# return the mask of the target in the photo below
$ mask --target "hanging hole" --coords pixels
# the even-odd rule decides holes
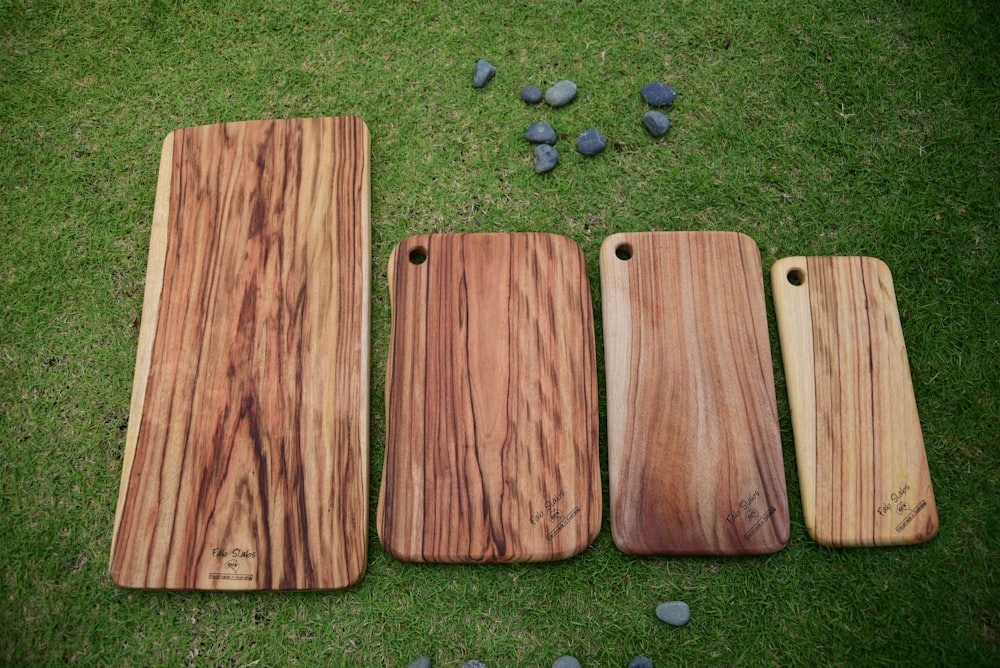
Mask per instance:
[[[787,274],[787,279],[790,284],[794,286],[800,286],[804,284],[805,280],[805,274],[803,270],[798,268],[793,268]]]
[[[411,264],[416,265],[420,265],[427,261],[427,251],[422,247],[417,247],[411,250],[408,257]]]
[[[630,260],[632,256],[633,250],[631,245],[627,243],[623,243],[618,245],[615,249],[615,256],[619,259],[625,261]]]

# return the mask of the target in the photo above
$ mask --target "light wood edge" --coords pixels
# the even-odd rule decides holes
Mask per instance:
[[[151,229],[149,255],[144,290],[144,298],[139,332],[138,345],[122,469],[110,554],[113,559],[125,502],[127,496],[140,428],[153,347],[158,320],[160,298],[162,293],[167,246],[167,235],[173,164],[174,132],[170,132],[164,139],[161,156]],[[114,563],[109,561],[109,575],[118,585],[118,575],[113,569]]]
[[[390,453],[388,445],[388,435],[391,431],[390,416],[391,411],[390,398],[388,394],[391,383],[393,348],[393,343],[396,325],[395,318],[392,319],[389,341],[389,347],[383,386],[385,395],[384,399],[386,446],[384,450],[382,474],[379,486],[379,491],[376,512],[376,532],[380,543],[384,549],[389,550],[384,533],[384,506],[386,486],[386,473],[388,469]],[[394,315],[395,289],[395,268],[399,249],[408,240],[404,239],[398,243],[391,251],[387,266],[387,277],[390,305],[390,313]]]
[[[628,531],[617,523],[615,509],[619,503],[622,462],[621,455],[625,451],[628,414],[629,370],[631,354],[632,329],[631,302],[627,298],[629,291],[629,274],[614,265],[620,261],[616,256],[616,248],[622,243],[628,243],[630,234],[618,233],[607,237],[602,243],[599,253],[606,393],[610,508],[609,512],[613,539],[620,551],[631,554],[636,553],[637,546],[632,545]]]
[[[370,167],[371,163],[370,132],[366,123],[359,117],[351,117],[359,122],[362,130],[363,140],[362,156],[363,161],[361,215],[363,230],[359,237],[363,241],[362,258],[362,302],[360,366],[360,395],[359,416],[363,427],[360,431],[361,460],[359,464],[362,474],[361,478],[364,490],[362,506],[364,533],[360,538],[361,566],[354,579],[350,580],[344,587],[352,586],[361,580],[367,571],[369,530],[370,440],[370,347],[371,281]]]
[[[816,417],[812,326],[797,328],[794,323],[799,322],[811,323],[811,310],[808,288],[808,259],[802,255],[779,259],[772,267],[770,273],[783,366],[792,421],[793,434],[805,525],[810,536],[817,542],[825,544],[816,534],[815,514],[816,474]],[[792,269],[800,269],[804,282],[798,286],[790,284],[786,278]]]
[[[562,556],[547,558],[547,562],[572,558],[584,552],[597,538],[600,533],[603,520],[603,487],[601,477],[600,434],[599,378],[597,362],[597,341],[593,305],[593,294],[587,269],[586,257],[582,247],[574,240],[566,236],[553,233],[536,233],[540,236],[560,239],[576,257],[582,286],[583,306],[589,319],[589,329],[585,334],[589,335],[591,355],[584,361],[588,368],[588,375],[593,382],[590,388],[593,392],[593,406],[587,418],[588,449],[587,458],[593,453],[593,464],[589,489],[596,491],[596,499],[587,499],[590,512],[589,517],[590,525],[586,534],[577,545],[569,547]]]

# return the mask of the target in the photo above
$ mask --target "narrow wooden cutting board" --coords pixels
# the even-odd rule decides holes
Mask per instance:
[[[780,260],[772,267],[771,278],[789,398],[806,527],[815,541],[828,546],[855,546],[905,544],[924,541],[937,534],[938,520],[891,273],[881,260],[865,257],[791,257]]]
[[[137,362],[110,562],[111,579],[126,587],[184,589],[324,589],[348,587],[364,574],[367,553],[369,306],[369,133],[362,119],[343,117],[229,123],[175,130],[164,141],[155,206]]]
[[[759,251],[751,238],[731,232],[651,232],[615,234],[604,241],[600,255],[607,387],[611,522],[615,542],[623,552],[641,555],[743,555],[776,552],[788,542],[789,518]]]
[[[549,234],[456,234],[410,237],[399,244],[391,255],[388,274],[392,305],[392,331],[386,380],[387,442],[378,509],[378,534],[387,551],[400,560],[447,562],[500,562],[556,560],[578,554],[597,536],[602,518],[598,447],[598,401],[591,294],[581,250],[571,239]]]

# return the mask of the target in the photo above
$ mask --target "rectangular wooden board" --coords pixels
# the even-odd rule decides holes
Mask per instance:
[[[456,234],[410,237],[399,244],[391,255],[388,274],[392,309],[392,331],[386,378],[387,444],[378,507],[378,534],[387,551],[400,560],[442,562],[512,562],[556,560],[577,554],[595,539],[601,524],[601,496],[598,445],[598,401],[591,294],[581,250],[571,239],[549,234]]]
[[[771,277],[792,420],[805,521],[812,539],[826,546],[868,546],[918,543],[936,535],[938,518],[890,269],[880,260],[867,257],[788,257],[772,266]]]
[[[176,130],[164,141],[154,212],[138,353],[110,563],[112,581],[127,587],[222,590],[327,589],[347,587],[364,575],[367,553],[369,308],[370,282],[369,199],[369,133],[362,119],[344,117],[227,123]]]
[[[652,232],[615,234],[603,242],[600,255],[607,391],[611,523],[615,542],[623,552],[640,555],[744,555],[770,553],[783,548],[789,537],[789,518],[759,251],[751,238],[731,232]]]

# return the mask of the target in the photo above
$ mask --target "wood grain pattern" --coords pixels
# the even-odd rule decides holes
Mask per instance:
[[[111,579],[126,587],[184,589],[327,589],[347,587],[363,575],[367,556],[369,306],[370,280],[368,129],[361,119],[347,117],[230,123],[176,130],[164,142],[154,214],[137,363],[110,561]]]
[[[545,234],[458,234],[410,237],[395,247],[388,265],[392,306],[392,335],[386,380],[387,442],[378,509],[378,532],[383,545],[394,557],[409,561],[468,562],[552,561],[579,553],[598,535],[601,518],[600,470],[598,456],[598,403],[591,294],[580,247],[567,238]]]
[[[723,232],[652,232],[614,235],[604,241],[600,255],[607,387],[611,520],[615,542],[623,552],[642,555],[734,555],[770,553],[783,548],[789,537],[789,518],[759,253],[755,243],[742,234]]]
[[[805,520],[808,531],[815,541],[828,546],[892,545],[922,542],[937,534],[938,519],[890,269],[880,260],[864,257],[793,257],[780,260],[772,268],[771,277],[792,419]]]

